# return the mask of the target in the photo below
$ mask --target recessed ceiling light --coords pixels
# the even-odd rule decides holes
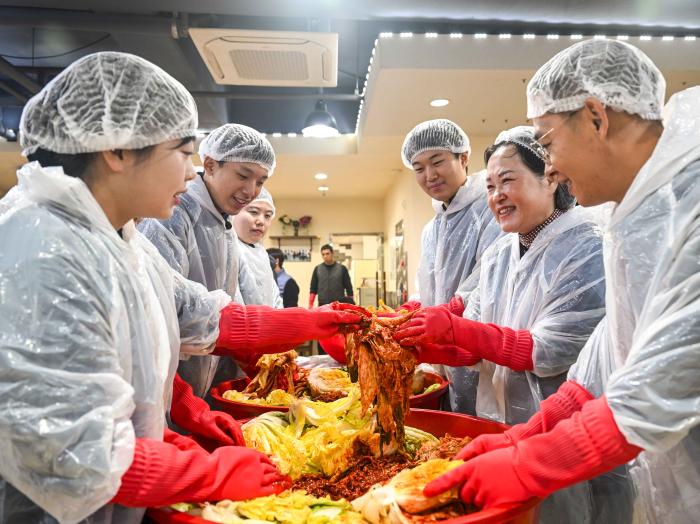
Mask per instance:
[[[283,134],[279,132],[275,132],[271,135],[275,138],[280,138],[282,135]]]
[[[579,40],[583,39],[583,35],[579,33],[575,33],[570,35],[570,39],[573,40]]]
[[[439,98],[440,99],[435,99],[430,102],[431,107],[442,107],[446,106],[450,103],[449,99],[445,99]]]
[[[319,186],[318,189],[318,191],[322,192],[326,192],[330,189],[329,188],[328,186]]]
[[[324,173],[318,173],[314,175],[314,178],[317,180],[326,180],[328,177],[328,175]]]
[[[527,33],[523,34],[523,39],[529,39],[527,40],[535,39],[536,35],[533,33]]]

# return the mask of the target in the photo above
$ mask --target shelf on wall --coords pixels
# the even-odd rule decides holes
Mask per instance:
[[[286,240],[293,240],[298,241],[300,240],[309,241],[309,248],[311,252],[313,249],[313,240],[320,240],[320,237],[311,235],[283,235],[273,236],[269,236],[270,240],[276,240],[279,249],[283,248],[282,247],[282,242]]]

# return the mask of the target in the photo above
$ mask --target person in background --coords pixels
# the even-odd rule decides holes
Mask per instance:
[[[286,271],[283,266],[285,260],[285,256],[281,249],[277,248],[268,248],[267,252],[270,257],[273,270],[280,295],[283,301],[283,307],[298,307],[299,287],[295,280]]]
[[[284,307],[270,263],[270,258],[262,243],[275,213],[274,203],[271,195],[264,187],[258,196],[237,215],[234,220],[234,226],[238,239],[238,244],[240,255],[238,292],[243,304],[259,304],[277,308]]]
[[[194,174],[191,159],[198,118],[194,99],[181,84],[158,67],[132,54],[104,52],[85,56],[68,66],[27,103],[22,113],[20,142],[29,162],[18,171],[20,183],[0,221],[0,402],[0,522],[81,522],[89,524],[140,524],[147,506],[162,506],[185,500],[243,499],[280,492],[282,477],[267,456],[245,447],[225,446],[210,455],[191,440],[168,430],[165,421],[180,351],[205,352],[216,343],[221,313],[231,298],[222,291],[209,291],[172,270],[153,246],[134,228],[133,216],[167,219]]]
[[[398,329],[394,337],[404,345],[416,346],[421,362],[457,365],[479,361],[480,373],[476,403],[476,415],[511,425],[527,421],[566,379],[566,374],[605,312],[605,285],[602,250],[602,235],[591,211],[576,206],[566,186],[546,177],[544,159],[540,154],[533,127],[519,126],[501,133],[486,151],[488,205],[505,234],[491,245],[482,256],[478,285],[470,295],[463,317],[456,316],[440,306],[422,309]],[[550,496],[540,507],[540,523],[594,523],[589,485],[583,484]],[[625,499],[619,491],[609,491],[615,498],[595,498],[596,505],[607,511],[602,522],[615,522],[609,512],[631,509],[629,489]]]
[[[310,284],[309,309],[313,307],[316,298],[318,295],[318,305],[322,306],[335,301],[354,304],[354,298],[352,285],[349,273],[346,267],[338,262],[334,261],[334,252],[333,248],[330,244],[326,244],[321,247],[321,253],[323,262],[314,268]]]
[[[502,435],[476,438],[459,455],[466,463],[425,486],[427,497],[458,486],[464,501],[488,507],[542,497],[627,463],[638,497],[636,521],[654,523],[697,523],[700,508],[700,284],[700,86],[675,93],[664,107],[666,80],[651,59],[640,50],[622,41],[590,40],[573,45],[553,57],[534,74],[527,87],[528,117],[532,119],[550,177],[567,186],[583,207],[615,202],[605,230],[606,317],[597,327],[569,373],[568,380],[528,422],[514,426]]]
[[[223,289],[232,299],[236,297],[239,278],[239,245],[230,220],[258,196],[264,183],[273,172],[276,163],[274,150],[268,140],[254,129],[240,124],[226,124],[210,132],[199,145],[199,154],[204,170],[189,184],[186,192],[179,197],[173,215],[165,220],[148,219],[141,222],[137,227],[155,246],[172,267],[186,278],[198,282],[210,290]],[[190,385],[195,395],[204,399],[214,381],[219,361],[219,356],[209,355],[196,358],[188,357],[180,362],[178,373],[184,381],[183,386]],[[239,373],[234,362],[226,362],[225,376],[231,378]]]
[[[481,172],[468,177],[468,163],[471,150],[469,138],[459,126],[450,120],[438,119],[420,123],[406,135],[400,154],[404,165],[413,171],[418,185],[431,199],[436,216],[425,225],[421,238],[421,256],[417,274],[420,302],[413,301],[399,307],[412,310],[422,307],[448,304],[451,312],[461,316],[468,296],[477,285],[480,256],[502,233],[489,208],[486,195],[485,173]],[[444,372],[450,380],[449,408],[453,411],[474,415],[478,372],[464,367],[445,367]],[[461,384],[459,393],[452,385]]]

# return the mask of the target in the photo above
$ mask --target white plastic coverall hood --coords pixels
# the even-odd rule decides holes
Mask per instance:
[[[166,220],[146,219],[137,227],[155,246],[171,267],[186,278],[204,285],[209,290],[223,290],[233,299],[236,295],[239,261],[238,242],[233,228],[227,229],[225,219],[215,206],[201,176],[197,176],[188,185],[187,192],[181,196],[181,202],[174,210],[172,217]],[[204,397],[211,386],[220,357],[208,355],[190,358],[181,362],[178,371],[182,378],[190,384],[197,396]]]
[[[654,523],[697,522],[700,506],[700,373],[700,86],[674,94],[664,110],[664,131],[652,155],[639,172],[624,198],[613,212],[604,242],[607,311],[605,322],[600,325],[568,375],[596,395],[604,393],[620,430],[629,442],[647,450],[631,463],[630,473],[635,483],[644,512],[645,521]]]
[[[60,168],[41,168],[38,163],[27,164],[18,173],[22,185],[14,206],[0,217],[0,345],[0,522],[139,523],[145,510],[107,504],[119,488],[121,477],[132,461],[135,437],[162,439],[165,415],[181,342],[200,347],[210,346],[218,335],[219,310],[228,299],[176,276],[150,244],[128,223],[122,230],[123,239],[114,229],[85,184],[79,179],[66,176]]]
[[[283,308],[283,301],[272,270],[269,255],[261,243],[250,245],[238,239],[240,254],[239,277],[238,291],[243,304],[251,304],[264,305],[277,308]]]
[[[429,306],[447,303],[454,296],[458,293],[466,305],[469,294],[478,282],[478,265],[482,254],[502,232],[488,207],[486,195],[485,170],[466,177],[467,181],[459,190],[445,210],[442,202],[433,198],[432,203],[437,215],[424,226],[421,241],[421,258],[417,273],[418,288],[422,306]],[[465,387],[468,382],[472,382],[471,393],[467,402],[457,402],[456,393],[450,384],[450,402],[452,411],[474,414],[474,401],[478,373],[468,368],[453,368],[445,366],[441,369],[449,379],[461,382]]]

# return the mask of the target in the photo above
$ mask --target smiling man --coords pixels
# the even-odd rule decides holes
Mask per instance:
[[[431,199],[436,215],[423,229],[421,241],[422,253],[417,275],[421,307],[452,303],[454,313],[461,316],[467,298],[478,282],[478,263],[482,254],[502,232],[488,207],[484,172],[467,177],[467,168],[471,150],[468,136],[457,124],[444,118],[421,123],[408,133],[403,144],[401,154],[404,165],[414,172],[417,183]],[[446,368],[445,372],[451,380],[450,389],[450,409],[474,415],[478,372],[463,368]],[[459,298],[454,298],[460,288]]]
[[[199,154],[205,170],[189,184],[186,192],[180,196],[172,217],[166,220],[145,220],[137,227],[157,248],[169,264],[187,279],[201,283],[209,290],[223,289],[234,299],[238,284],[239,251],[230,219],[257,198],[275,166],[275,153],[267,139],[254,129],[240,124],[225,124],[211,132],[199,145]],[[192,387],[197,396],[204,397],[212,383],[218,363],[219,357],[208,355],[181,361],[177,371]]]
[[[478,437],[456,456],[468,462],[425,487],[426,495],[432,496],[460,484],[462,500],[488,507],[544,496],[627,463],[639,498],[635,522],[666,523],[696,523],[700,514],[700,183],[700,86],[676,93],[664,108],[665,80],[656,65],[641,50],[619,41],[591,40],[576,44],[558,54],[538,70],[527,87],[528,117],[532,118],[550,177],[566,185],[584,207],[612,201],[615,205],[605,232],[606,318],[597,326],[561,388],[540,405],[540,411],[526,423],[515,426],[502,435]]]

